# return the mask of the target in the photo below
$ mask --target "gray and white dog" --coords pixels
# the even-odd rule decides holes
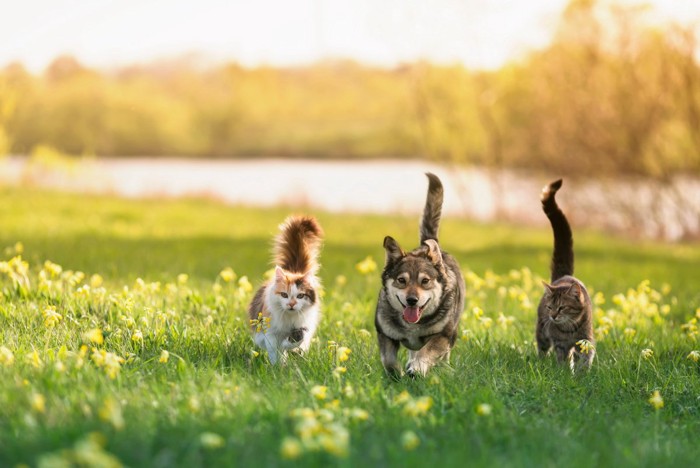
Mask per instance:
[[[441,359],[449,359],[450,352],[456,340],[458,323],[464,307],[465,285],[458,263],[452,256],[442,250],[438,243],[438,232],[443,200],[443,187],[438,177],[428,172],[429,188],[420,227],[420,246],[411,252],[405,253],[394,238],[386,236],[383,245],[386,252],[385,265],[382,274],[382,284],[377,303],[375,321],[382,364],[390,376],[399,377],[402,372],[397,356],[400,344],[408,348],[410,354],[405,371],[410,375],[426,375],[430,368]]]

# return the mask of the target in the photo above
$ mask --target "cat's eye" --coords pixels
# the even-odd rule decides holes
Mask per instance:
[[[305,295],[302,293],[301,293],[296,296],[298,300],[299,299],[303,299]]]
[[[279,294],[282,296],[280,297],[284,298],[288,298],[288,294],[285,292],[283,292]]]

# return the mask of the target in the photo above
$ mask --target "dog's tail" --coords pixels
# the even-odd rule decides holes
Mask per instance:
[[[573,275],[574,271],[574,261],[573,238],[572,231],[566,217],[557,204],[555,197],[556,192],[561,188],[563,180],[559,179],[547,185],[542,189],[541,196],[542,208],[549,220],[552,228],[554,240],[554,245],[551,266],[551,281],[553,282],[565,275]]]
[[[314,217],[308,216],[290,216],[280,227],[281,233],[276,237],[274,248],[275,264],[288,272],[305,274],[310,272],[315,274],[319,267],[318,261],[323,233],[320,225]]]
[[[440,179],[435,175],[431,173],[426,173],[429,180],[429,185],[423,214],[420,227],[420,240],[421,244],[428,239],[432,239],[438,242],[438,233],[443,201],[444,190]]]

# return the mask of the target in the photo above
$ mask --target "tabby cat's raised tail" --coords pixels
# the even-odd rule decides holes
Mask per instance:
[[[290,216],[280,227],[280,233],[276,239],[274,248],[275,264],[288,272],[303,274],[316,274],[319,268],[318,259],[323,233],[322,229],[314,217],[307,216]]]
[[[551,266],[551,281],[553,282],[562,277],[568,275],[573,275],[574,271],[574,262],[573,239],[571,228],[566,217],[559,207],[556,202],[555,195],[562,185],[562,178],[547,185],[542,189],[541,196],[542,208],[549,220],[552,228],[554,240],[554,245]]]
[[[431,173],[426,173],[429,180],[429,185],[423,214],[420,227],[420,240],[421,244],[428,239],[432,239],[438,242],[438,233],[443,201],[444,193],[443,187],[441,182],[437,176]]]

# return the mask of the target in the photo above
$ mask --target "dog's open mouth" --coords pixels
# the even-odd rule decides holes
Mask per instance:
[[[417,323],[420,319],[423,311],[426,305],[430,302],[430,298],[421,306],[404,306],[403,315],[404,320],[409,323]]]

